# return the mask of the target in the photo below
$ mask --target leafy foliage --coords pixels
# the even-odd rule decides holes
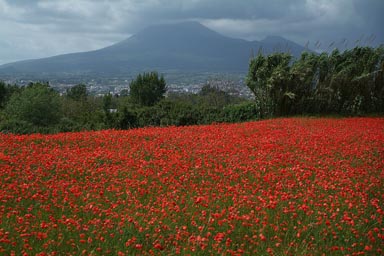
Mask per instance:
[[[179,126],[205,124],[224,122],[240,122],[268,118],[276,116],[303,115],[337,115],[354,116],[376,114],[384,114],[384,46],[376,48],[359,47],[343,52],[336,50],[329,54],[303,53],[299,59],[293,59],[290,55],[283,53],[275,53],[267,56],[259,55],[250,61],[246,83],[255,96],[255,101],[242,99],[209,84],[203,86],[198,94],[165,94],[167,89],[164,78],[155,72],[140,74],[130,85],[130,91],[126,90],[118,96],[110,94],[99,96],[89,95],[86,86],[81,84],[70,87],[62,97],[47,84],[41,83],[33,83],[26,87],[20,87],[0,82],[0,131],[18,133],[50,133],[89,130],[112,129],[127,129],[148,126]]]
[[[238,122],[242,122],[256,119],[259,115],[258,108],[259,110],[259,108],[255,102],[250,102],[246,101],[248,102],[243,102],[238,104],[230,105],[226,106],[223,110],[223,121],[228,122],[234,123]]]
[[[67,89],[67,97],[76,101],[86,101],[88,96],[88,92],[85,84],[79,84]]]
[[[131,82],[130,87],[130,93],[131,97],[134,102],[143,106],[152,106],[163,98],[166,91],[166,84],[163,76],[159,77],[158,72],[153,72],[149,73],[139,74],[136,79]]]
[[[384,113],[383,102],[384,81],[383,77],[384,47],[373,48],[367,47],[357,47],[341,53],[337,49],[328,55],[324,53],[319,55],[312,53],[303,53],[299,59],[292,61],[289,55],[282,53],[278,53],[267,56],[259,55],[251,60],[246,81],[248,86],[255,95],[257,101],[260,106],[260,113],[264,116],[277,116],[295,114],[327,114],[334,113],[348,115],[357,115],[371,113]]]
[[[4,108],[12,94],[13,94],[20,91],[21,90],[18,86],[14,85],[5,84],[3,81],[0,81],[0,109]]]
[[[51,88],[50,88],[48,84],[40,83],[31,83],[19,93],[16,93],[11,96],[8,103],[5,108],[5,112],[11,117],[9,118],[28,122],[37,126],[50,126],[58,123],[62,115],[59,94]]]

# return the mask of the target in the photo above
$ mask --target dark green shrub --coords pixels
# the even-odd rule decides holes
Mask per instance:
[[[226,122],[242,122],[250,120],[255,120],[260,118],[259,108],[256,103],[257,102],[245,102],[239,104],[226,106],[223,111],[224,119],[222,119]]]

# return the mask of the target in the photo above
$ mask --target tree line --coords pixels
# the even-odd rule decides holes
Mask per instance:
[[[320,54],[304,52],[299,59],[293,60],[291,55],[284,53],[277,53],[266,56],[260,54],[251,60],[247,77],[247,85],[254,94],[259,107],[259,113],[261,117],[283,116],[308,114],[323,115],[335,114],[348,116],[352,115],[383,114],[384,110],[384,46],[375,48],[367,47],[358,47],[342,52],[336,49],[330,54],[324,53]]]
[[[107,94],[101,97],[89,94],[85,84],[78,84],[68,89],[65,94],[61,95],[46,83],[39,82],[31,83],[27,86],[21,87],[0,82],[0,131],[5,132],[22,134],[33,133],[51,133],[75,131],[109,129],[126,129],[150,126],[177,126],[203,124],[209,124],[215,122],[237,122],[256,119],[257,115],[253,101],[234,96],[208,84],[203,87],[198,94],[174,94],[170,93],[165,97],[167,90],[165,79],[156,72],[139,74],[130,84],[130,92],[119,95]]]
[[[285,53],[276,53],[265,56],[259,54],[250,61],[246,84],[254,94],[255,98],[251,100],[233,96],[226,92],[207,84],[196,94],[169,94],[165,97],[167,91],[166,80],[156,72],[140,74],[130,84],[130,91],[118,95],[107,94],[102,97],[90,95],[85,84],[78,84],[68,89],[62,96],[47,83],[38,82],[21,87],[0,82],[0,132],[6,132],[23,134],[30,133],[50,133],[89,130],[110,129],[126,129],[150,126],[176,126],[206,124],[217,122],[239,122],[281,116],[304,115],[342,115],[346,116],[375,114],[384,115],[384,47],[375,48],[367,47],[358,47],[342,52],[335,50],[331,54],[324,53],[320,54],[304,52],[298,60]]]

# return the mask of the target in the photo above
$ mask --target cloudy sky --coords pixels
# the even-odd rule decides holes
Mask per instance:
[[[199,0],[0,0],[0,64],[24,59],[44,57],[66,53],[92,50],[113,44],[128,37],[147,26],[154,24],[187,21],[198,21],[221,34],[251,40],[260,40],[269,35],[279,35],[303,45],[308,44],[311,49],[327,49],[334,42],[349,46],[360,44],[379,44],[384,43],[384,31],[382,27],[384,23],[384,0]]]

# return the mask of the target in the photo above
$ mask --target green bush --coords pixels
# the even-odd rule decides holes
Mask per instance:
[[[139,74],[136,79],[131,82],[130,87],[130,95],[132,100],[136,103],[143,106],[153,106],[163,98],[166,91],[167,90],[165,81],[162,75],[160,78],[157,72],[152,72],[150,73]]]
[[[64,117],[60,120],[60,121],[58,125],[56,126],[56,130],[59,132],[71,132],[80,131],[83,129],[82,125],[75,121],[71,119]]]
[[[121,112],[119,112],[118,119],[118,126],[117,128],[121,129],[125,129],[134,128],[138,126],[138,122],[136,113],[133,111],[128,109],[128,107],[124,106]]]
[[[48,84],[37,83],[31,84],[25,88],[19,93],[14,93],[10,98],[5,108],[5,112],[11,119],[23,121],[27,122],[39,127],[44,127],[56,125],[59,122],[62,115],[59,94],[51,88],[50,88]]]
[[[256,102],[244,102],[239,104],[226,106],[223,110],[224,119],[222,119],[226,122],[242,122],[250,120],[255,120],[260,118],[259,108]]]
[[[0,132],[4,133],[23,134],[29,134],[38,132],[38,128],[31,123],[26,121],[20,120],[10,119],[12,120],[9,120],[1,122],[0,127]]]

